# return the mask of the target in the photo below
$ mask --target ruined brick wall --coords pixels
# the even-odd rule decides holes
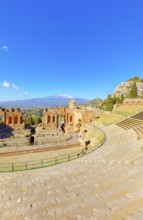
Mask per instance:
[[[44,109],[42,120],[42,127],[45,128],[58,128],[58,114],[55,110],[51,109],[52,110],[46,109]]]
[[[14,129],[17,128],[25,128],[25,126],[23,122],[23,118],[22,113],[19,108],[10,108],[6,109],[2,108],[1,110],[0,108],[0,114],[3,118],[2,117],[3,125],[3,126],[7,126]]]
[[[83,117],[83,123],[95,122],[94,121],[96,120],[97,114],[95,111],[84,110]]]
[[[51,108],[47,109],[49,108],[44,109],[42,120],[42,127],[45,128],[52,128],[50,129],[55,128],[59,128],[63,122],[64,124],[65,122],[65,126],[68,127],[74,126],[74,110],[72,109],[67,108],[63,107],[59,107],[57,108],[53,108],[53,109]]]
[[[67,108],[66,119],[66,127],[73,127],[74,125],[74,110],[68,109]]]
[[[79,122],[80,120],[82,124],[83,120],[83,115],[84,111],[80,109],[75,109],[74,112],[74,125],[76,126]]]
[[[141,99],[125,99],[123,102],[124,105],[143,105],[143,100]]]
[[[96,114],[95,111],[78,109],[75,108],[75,104],[74,100],[71,100],[69,104],[69,108],[62,107],[47,109],[49,108],[44,109],[42,120],[42,127],[51,129],[54,128],[59,128],[62,123],[65,123],[65,127],[68,129],[69,128],[73,128],[74,130],[79,123],[93,122],[97,116],[97,112]]]

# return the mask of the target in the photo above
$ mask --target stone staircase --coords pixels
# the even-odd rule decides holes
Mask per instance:
[[[139,120],[143,120],[143,111],[140,112],[132,116],[132,118],[139,119]]]
[[[143,125],[143,121],[141,120],[136,119],[132,118],[128,118],[118,123],[117,124],[117,125],[126,130],[140,126],[142,126]]]
[[[48,168],[34,170],[25,172],[9,173],[0,173],[0,220],[124,220],[143,220],[143,139],[137,140],[136,132],[132,129],[125,130],[115,124],[104,129],[107,137],[106,141],[103,146],[92,153],[73,161]]]
[[[117,124],[117,125],[125,130],[132,129],[133,129],[136,134],[138,140],[141,139],[143,139],[143,120],[141,118],[141,113],[138,114],[130,118],[128,118],[118,123]]]

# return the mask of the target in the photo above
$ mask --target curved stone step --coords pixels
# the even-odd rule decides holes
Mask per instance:
[[[47,168],[15,173],[0,173],[0,186],[1,190],[0,199],[0,219],[3,220],[32,220],[41,220],[45,219],[56,220],[87,220],[97,220],[134,219],[143,219],[143,183],[143,140],[137,140],[136,133],[131,129],[126,131],[115,124],[104,129],[107,137],[106,141],[103,146],[92,153],[85,156],[74,161]]]

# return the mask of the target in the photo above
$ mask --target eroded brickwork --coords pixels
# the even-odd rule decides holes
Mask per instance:
[[[2,124],[3,126],[7,126],[13,129],[18,128],[25,128],[25,126],[23,122],[22,112],[21,112],[19,108],[1,108],[0,111],[0,115],[2,118]]]
[[[125,99],[123,102],[124,105],[143,105],[143,99],[136,98],[138,99]]]
[[[76,130],[77,126],[78,128],[80,124],[88,122],[94,122],[97,116],[97,112],[88,110],[76,109],[75,106],[75,101],[73,100],[72,99],[69,103],[69,108],[64,107],[54,108],[49,108],[44,109],[44,111],[42,121],[42,127],[45,128],[59,128],[63,122],[67,129],[71,129]]]

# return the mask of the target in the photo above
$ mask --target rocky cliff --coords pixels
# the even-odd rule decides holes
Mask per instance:
[[[113,95],[115,95],[117,97],[121,97],[122,93],[123,94],[125,98],[126,97],[129,95],[133,82],[134,81],[125,81],[127,82],[123,82],[116,87],[113,93]],[[138,97],[139,97],[143,98],[143,82],[136,82]]]

